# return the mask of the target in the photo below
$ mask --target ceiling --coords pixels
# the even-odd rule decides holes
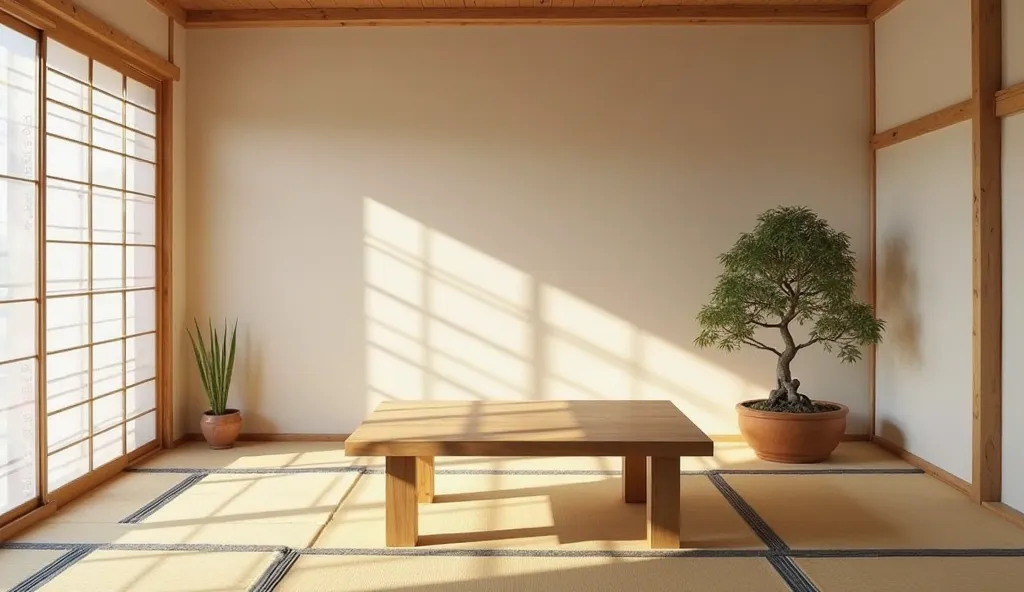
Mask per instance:
[[[185,10],[210,10],[328,8],[419,8],[430,7],[439,8],[486,7],[542,7],[546,6],[577,7],[625,6],[632,7],[661,5],[666,6],[731,6],[863,6],[869,4],[871,0],[176,0]]]

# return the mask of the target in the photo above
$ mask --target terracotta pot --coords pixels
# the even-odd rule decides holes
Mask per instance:
[[[232,448],[240,433],[242,425],[242,417],[240,411],[235,409],[227,409],[225,415],[215,415],[210,411],[205,411],[201,419],[201,430],[211,449],[227,449]]]
[[[816,413],[794,413],[762,411],[749,408],[745,405],[758,400],[751,400],[736,405],[740,432],[759,458],[772,462],[787,463],[813,463],[826,461],[844,437],[849,409],[843,405],[827,401],[816,402],[840,407],[835,411]]]

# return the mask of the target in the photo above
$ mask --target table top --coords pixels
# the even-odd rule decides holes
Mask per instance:
[[[387,402],[380,404],[345,442],[345,454],[356,456],[707,456],[713,455],[713,442],[671,402],[662,400],[642,401],[623,400],[619,401],[533,401],[511,402],[481,401],[419,401]]]

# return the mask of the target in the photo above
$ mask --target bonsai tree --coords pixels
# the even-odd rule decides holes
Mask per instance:
[[[697,317],[701,330],[694,343],[699,347],[716,347],[727,352],[746,346],[774,353],[777,357],[776,383],[767,400],[754,403],[751,407],[767,411],[804,412],[831,411],[831,407],[815,403],[799,391],[800,381],[792,376],[791,364],[801,350],[816,345],[836,354],[844,362],[853,363],[861,358],[861,347],[881,342],[885,322],[875,317],[871,306],[855,299],[855,261],[847,234],[835,230],[808,208],[788,206],[775,208],[760,215],[753,231],[741,235],[733,247],[718,258],[724,268],[707,304],[702,307]],[[782,346],[770,345],[761,340],[759,330],[778,331]],[[800,326],[812,324],[805,341],[798,343],[793,334],[794,323]]]

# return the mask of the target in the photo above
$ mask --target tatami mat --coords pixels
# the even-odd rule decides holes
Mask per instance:
[[[252,442],[244,441],[236,443],[235,447],[227,450],[211,450],[204,442],[188,442],[156,457],[140,466],[147,469],[167,468],[215,469],[296,468],[308,469],[317,468],[335,468],[370,464],[375,459],[368,457],[353,457],[345,455],[343,442]]]
[[[146,543],[283,546],[299,548],[309,546],[358,478],[356,473],[248,474],[214,474],[206,476],[137,524],[119,524],[122,520],[186,477],[180,474],[146,473],[126,473],[110,485],[102,487],[63,508],[52,518],[18,536],[15,542],[96,544],[115,543]],[[133,482],[139,484],[135,498],[127,495]],[[151,486],[159,479],[164,487]],[[109,488],[115,495],[109,499],[106,494]]]
[[[65,551],[5,549],[0,549],[0,590],[5,592],[13,588],[21,582],[63,555]]]
[[[782,465],[760,461],[742,443],[717,444],[715,458],[683,460],[681,482],[682,547],[701,554],[670,557],[649,551],[646,541],[645,506],[622,501],[621,458],[437,458],[435,503],[419,505],[419,545],[411,550],[385,547],[385,482],[383,458],[346,457],[341,442],[240,443],[232,450],[214,451],[194,442],[152,458],[138,470],[122,474],[14,539],[8,549],[0,549],[0,591],[25,582],[44,591],[121,592],[135,591],[218,592],[253,589],[260,582],[259,592],[395,591],[438,592],[478,590],[639,591],[677,590],[810,591],[799,583],[806,576],[823,592],[1015,590],[1004,585],[1024,579],[1024,531],[969,501],[966,496],[868,443],[843,443],[829,462],[813,465]],[[936,549],[952,549],[956,557],[915,557]],[[994,553],[992,549],[1008,549],[1015,557],[969,557]],[[897,549],[909,557],[894,558]]]
[[[119,524],[101,523],[56,523],[47,521],[12,540],[17,543],[125,544],[142,544],[146,543],[175,544],[286,546],[296,548],[309,547],[324,525],[316,523],[254,523],[193,521],[186,524],[162,523]]]
[[[379,557],[305,556],[299,558],[275,592],[363,592],[378,591],[405,592],[500,592],[546,590],[566,592],[622,591],[655,592],[700,592],[733,590],[747,592],[783,592],[789,589],[765,559],[616,558],[572,557],[568,558],[498,557],[471,558],[463,557]]]
[[[140,473],[122,473],[100,488],[92,491],[60,509],[49,521],[56,522],[101,523],[108,522],[116,523],[131,514],[183,480],[183,475]]]
[[[448,546],[482,548],[635,549],[647,549],[645,504],[626,504],[621,498],[621,477],[573,475],[499,475],[436,475],[434,504],[419,504],[419,545],[424,546]],[[763,549],[764,545],[704,475],[681,476],[681,521],[684,527],[681,537],[685,548],[710,549]],[[385,475],[363,475],[316,542],[315,547],[385,547]]]
[[[1018,557],[1010,558],[986,557],[954,558],[911,557],[905,558],[799,559],[795,561],[823,592],[881,592],[885,591],[916,592],[1013,592],[1024,589],[1024,559]]]
[[[960,492],[927,475],[811,475],[797,476],[759,475],[726,475],[725,479],[790,547],[797,549],[914,548],[1024,548],[1024,531],[971,501]]]
[[[98,551],[93,552],[67,569],[41,588],[42,592],[241,592],[248,590],[274,558],[274,553],[131,551]]]
[[[356,481],[359,475],[352,473],[311,473],[307,474],[218,474],[210,475],[155,512],[142,523],[149,525],[184,525],[204,523],[288,524],[303,523],[325,524],[344,496]]]

